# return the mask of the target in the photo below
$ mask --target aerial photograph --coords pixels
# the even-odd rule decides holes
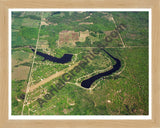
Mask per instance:
[[[12,11],[11,14],[11,93],[11,115],[149,115],[149,11]]]

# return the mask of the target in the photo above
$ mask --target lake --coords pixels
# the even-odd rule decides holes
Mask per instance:
[[[114,57],[109,53],[105,50],[104,49],[102,50],[110,56],[110,57],[116,61],[116,64],[112,66],[114,67],[110,70],[102,73],[100,73],[94,76],[90,77],[90,78],[83,81],[82,80],[81,86],[85,88],[90,88],[90,87],[93,83],[94,82],[104,76],[106,76],[110,75],[120,69],[121,65],[121,61],[118,59]]]
[[[65,54],[60,58],[54,57],[50,55],[37,51],[36,54],[42,57],[44,57],[43,61],[48,60],[53,62],[60,63],[62,64],[67,63],[71,61],[73,55],[71,54]],[[36,50],[32,49],[33,52]]]

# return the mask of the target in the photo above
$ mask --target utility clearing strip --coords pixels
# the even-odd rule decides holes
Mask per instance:
[[[38,83],[30,87],[29,92],[31,92],[40,86],[43,85],[48,82],[51,81],[51,80],[56,78],[62,75],[67,71],[67,72],[71,70],[81,62],[78,62],[73,65],[58,72],[52,75]]]
[[[41,28],[41,24],[42,26],[41,22],[43,17],[43,12],[41,15],[40,27],[39,25],[38,35],[37,39],[36,46],[33,58],[33,60],[31,68],[29,75],[29,78],[26,90],[26,92],[24,100],[22,109],[21,114],[22,116],[23,114],[24,106],[26,105],[27,99],[27,94],[28,94],[31,83],[32,76],[31,78],[31,76],[34,63],[36,55],[38,43],[39,41],[39,36]]]

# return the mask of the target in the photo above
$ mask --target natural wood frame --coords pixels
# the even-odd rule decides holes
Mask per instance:
[[[0,92],[0,128],[8,128],[13,127],[20,128],[24,128],[28,127],[32,128],[39,127],[49,127],[47,128],[56,127],[74,127],[79,128],[83,127],[90,128],[99,127],[103,128],[110,127],[139,127],[152,128],[150,127],[156,128],[160,127],[160,88],[158,87],[160,83],[160,79],[158,79],[160,75],[158,71],[160,71],[159,65],[160,59],[158,61],[158,55],[160,55],[160,50],[158,50],[160,38],[159,33],[160,35],[160,16],[159,18],[160,12],[160,0],[140,0],[142,1],[135,0],[131,1],[127,0],[117,0],[113,1],[109,0],[103,1],[105,0],[92,0],[88,1],[82,0],[72,0],[68,1],[64,0],[26,0],[0,0],[0,87],[1,85]],[[8,31],[8,8],[151,8],[152,10],[152,120],[9,120],[8,117],[8,61],[8,41],[9,43],[8,36],[9,36]]]

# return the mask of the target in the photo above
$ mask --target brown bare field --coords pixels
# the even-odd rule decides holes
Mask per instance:
[[[12,75],[12,79],[15,80],[26,80],[27,79],[30,68],[29,66],[18,66],[20,67],[15,67],[13,70]]]
[[[59,39],[58,44],[61,45],[65,44],[66,43],[72,43],[70,44],[75,45],[75,42],[79,40],[79,32],[70,31],[64,30],[65,31],[61,31],[59,34]]]
[[[80,30],[80,35],[79,40],[80,42],[84,42],[87,36],[88,38],[89,34],[89,31],[87,30],[83,32],[81,31]]]
[[[20,61],[16,59],[12,58],[12,68],[13,68],[15,67],[13,66],[19,65],[25,63],[32,61],[31,60],[32,55],[30,54],[29,58],[25,59],[22,61]],[[13,69],[13,70],[14,70],[15,69]]]
[[[13,55],[15,56],[12,55],[12,80],[26,80],[28,77],[28,75],[30,68],[29,66],[24,66],[20,64],[26,63],[30,63],[32,60],[32,55],[34,54],[30,53],[29,54],[27,58],[23,58],[23,60],[18,60],[20,59],[16,57],[18,56]]]
[[[30,53],[29,52],[29,57],[20,61],[19,59],[18,61],[18,58],[12,55],[12,68],[17,65],[18,65],[28,62],[32,61],[32,55],[34,54]]]
[[[13,68],[16,64],[17,66],[17,62],[18,63],[16,59],[12,58],[12,66]]]

